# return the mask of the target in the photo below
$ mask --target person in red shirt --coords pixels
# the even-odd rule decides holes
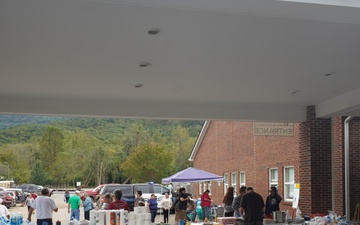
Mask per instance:
[[[122,191],[120,190],[115,190],[114,193],[115,201],[111,202],[108,207],[108,210],[115,210],[122,209],[130,211],[128,204],[126,201],[121,200],[122,196]]]
[[[210,191],[208,190],[207,190],[202,194],[201,199],[201,204],[203,211],[203,217],[204,221],[206,217],[208,220],[210,215],[211,209],[211,205],[212,201],[209,195]]]

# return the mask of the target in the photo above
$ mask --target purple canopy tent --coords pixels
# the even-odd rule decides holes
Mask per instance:
[[[171,176],[162,179],[162,183],[179,182],[194,182],[213,181],[220,181],[224,179],[223,176],[219,176],[202,170],[191,167],[188,168],[177,173]]]

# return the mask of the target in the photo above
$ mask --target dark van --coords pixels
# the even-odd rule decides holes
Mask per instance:
[[[105,184],[101,190],[99,195],[100,197],[98,202],[97,203],[99,207],[100,207],[103,202],[103,196],[108,193],[113,193],[116,189],[122,190],[123,196],[122,195],[122,200],[126,201],[128,204],[131,211],[133,211],[135,194],[137,190],[141,190],[143,194],[142,195],[146,202],[151,195],[151,194],[155,194],[157,198],[158,203],[158,207],[160,207],[160,203],[166,192],[169,192],[169,189],[165,187],[160,184],[142,183],[140,184]]]

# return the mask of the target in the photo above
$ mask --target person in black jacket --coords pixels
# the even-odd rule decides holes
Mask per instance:
[[[269,189],[270,194],[268,196],[266,200],[265,215],[267,216],[271,216],[274,211],[279,211],[280,209],[279,205],[282,199],[278,193],[276,187],[271,187],[270,191]]]
[[[244,225],[263,225],[263,221],[264,215],[265,205],[262,196],[254,191],[252,187],[247,187],[247,192],[242,198],[240,206],[240,216],[243,216],[244,220]]]
[[[186,214],[187,204],[188,196],[185,192],[185,188],[181,188],[179,189],[179,193],[178,202],[176,203],[175,212],[175,222],[180,222],[181,220],[186,221]]]

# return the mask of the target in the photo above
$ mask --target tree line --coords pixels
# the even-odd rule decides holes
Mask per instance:
[[[9,164],[11,177],[17,183],[32,183],[44,185],[59,186],[74,186],[79,180],[84,187],[95,186],[101,183],[129,183],[154,181],[160,183],[161,179],[189,166],[188,159],[204,121],[142,120],[107,118],[71,118],[58,120],[43,124],[27,124],[1,129],[0,134],[0,174],[6,177],[6,168],[4,162]]]

